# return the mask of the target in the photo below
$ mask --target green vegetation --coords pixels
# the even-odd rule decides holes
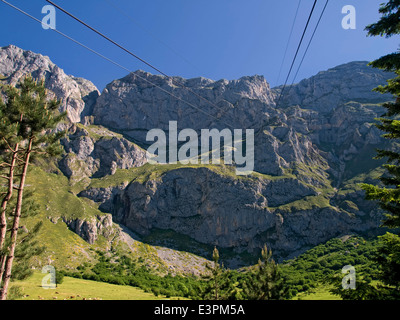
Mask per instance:
[[[367,280],[361,282],[361,292],[346,292],[341,294],[344,299],[398,299],[400,295],[400,235],[392,233],[387,233],[380,237],[380,247],[377,254],[377,261],[380,268],[378,275],[381,284],[375,285]],[[392,148],[378,149],[376,159],[387,159],[387,163],[382,166],[387,170],[380,178],[381,185],[369,184],[363,184],[362,187],[365,191],[367,199],[377,201],[386,214],[383,226],[398,230],[400,226],[400,155],[396,143]],[[387,112],[380,118],[377,127],[386,134],[382,135],[389,141],[399,141],[400,137],[399,125],[400,127],[400,104],[400,50],[382,57],[370,63],[373,67],[396,73],[396,77],[387,81],[387,85],[375,88],[376,92],[392,94],[395,100],[387,102],[382,105]],[[366,27],[369,36],[384,36],[389,37],[400,34],[400,23],[398,18],[400,13],[400,1],[391,0],[381,4],[379,11],[382,15],[379,21]]]
[[[55,267],[74,268],[86,260],[91,261],[95,261],[95,255],[94,250],[101,246],[101,240],[93,245],[90,245],[75,233],[71,231],[63,221],[63,218],[70,219],[87,219],[92,217],[105,215],[97,207],[95,203],[87,199],[78,197],[72,192],[66,177],[61,174],[49,173],[36,166],[32,166],[28,173],[27,182],[27,190],[31,191],[32,195],[32,199],[38,207],[38,213],[36,217],[24,219],[23,223],[29,228],[38,221],[42,221],[42,227],[37,236],[37,241],[46,248],[41,255],[31,261],[34,266],[39,266],[40,261],[55,261],[52,263]]]
[[[303,198],[275,208],[269,208],[273,210],[278,210],[281,212],[294,212],[299,211],[310,210],[314,208],[322,208],[331,207],[329,200],[324,194],[319,194],[321,195],[312,196],[308,196]]]
[[[91,249],[92,246],[81,240],[80,245],[86,246],[85,250],[77,254],[69,250],[69,259],[91,253],[92,259],[77,259],[75,268],[58,268],[65,276],[64,281],[55,291],[64,292],[67,297],[80,295],[80,298],[125,299],[145,299],[177,297],[193,299],[203,299],[210,290],[206,289],[210,281],[198,277],[167,274],[158,271],[149,265],[150,260],[143,254],[131,256]],[[332,293],[334,287],[333,283],[325,281],[336,276],[342,279],[341,268],[346,265],[353,265],[357,272],[357,279],[361,278],[376,282],[379,269],[374,259],[379,248],[379,242],[377,238],[367,240],[357,236],[351,236],[338,239],[332,239],[311,249],[294,259],[277,264],[284,299],[340,299],[338,295]],[[224,269],[224,274],[220,284],[220,297],[227,299],[251,299],[248,288],[250,283],[254,283],[257,279],[256,273],[257,265],[236,270]],[[21,292],[31,295],[25,299],[36,299],[39,295],[46,299],[53,299],[54,294],[45,295],[37,280],[42,274],[34,274],[32,278],[22,281],[15,281],[11,283],[25,289]],[[74,241],[81,239],[60,223],[54,224],[48,221],[49,230],[54,231],[54,227],[65,228],[64,232],[69,233]],[[36,289],[42,292],[31,291],[34,280],[36,283]],[[77,285],[64,290],[60,290],[73,283]],[[50,241],[55,241],[55,246],[60,245],[54,236]],[[113,287],[103,286],[104,282],[111,285]],[[128,292],[133,288],[132,295],[123,292]],[[82,282],[84,278],[92,282]],[[68,261],[70,266],[75,263]],[[82,288],[91,292],[87,293]]]
[[[44,275],[40,272],[36,271],[32,276],[24,280],[12,282],[12,288],[19,288],[20,296],[15,298],[22,300],[100,300],[145,300],[164,299],[167,297],[160,295],[157,297],[151,293],[144,292],[143,290],[130,286],[122,285],[115,285],[101,282],[70,277],[66,276],[63,282],[54,289],[45,289],[41,286]]]
[[[170,171],[180,169],[195,169],[206,168],[215,173],[228,178],[244,180],[251,180],[257,178],[272,180],[277,180],[289,178],[295,178],[295,176],[291,174],[287,174],[280,176],[274,176],[253,172],[251,176],[236,175],[235,167],[227,165],[201,164],[152,164],[146,163],[145,165],[138,167],[127,169],[117,169],[115,174],[106,176],[101,178],[93,178],[87,188],[104,188],[116,186],[133,182],[144,183],[150,180],[157,180],[161,178],[163,174]]]
[[[196,278],[188,276],[183,276],[167,274],[166,276],[162,276],[140,264],[141,261],[134,261],[127,256],[118,257],[113,260],[100,251],[96,251],[99,256],[99,262],[95,264],[84,263],[77,268],[77,271],[71,272],[64,271],[64,274],[72,277],[110,283],[120,285],[127,285],[141,288],[146,292],[151,292],[156,296],[162,295],[168,298],[174,296],[187,297],[196,298],[201,291],[201,284]]]
[[[98,209],[98,204],[86,198],[76,196],[72,190],[76,187],[70,186],[68,180],[64,175],[46,172],[40,168],[33,166],[29,171],[26,188],[32,192],[32,198],[38,206],[38,212],[37,216],[25,219],[23,223],[29,230],[38,221],[42,221],[42,227],[37,236],[37,241],[46,248],[41,255],[31,261],[32,265],[38,267],[41,261],[51,261],[55,267],[70,270],[74,270],[85,261],[95,264],[98,258],[96,250],[106,251],[111,247],[112,251],[119,255],[128,255],[135,259],[142,256],[141,265],[147,265],[151,268],[157,269],[159,273],[167,273],[168,267],[164,261],[159,258],[155,247],[139,241],[135,241],[129,245],[116,239],[111,242],[113,236],[107,239],[100,235],[94,244],[90,244],[68,228],[63,219],[92,219],[106,215]]]
[[[227,293],[226,287],[229,282],[227,277],[227,273],[223,265],[220,264],[219,259],[219,253],[216,247],[215,246],[212,257],[213,263],[211,264],[206,263],[206,268],[208,272],[203,278],[206,283],[205,288],[203,294],[204,299],[218,300],[222,299],[225,300],[228,298],[223,295]]]
[[[291,298],[298,295],[299,299],[307,294],[313,294],[326,291],[333,286],[329,282],[325,281],[337,275],[342,279],[341,270],[345,265],[351,265],[355,267],[358,275],[368,275],[372,279],[377,272],[377,265],[374,260],[377,250],[378,239],[365,240],[364,238],[356,236],[332,239],[311,249],[292,260],[286,261],[280,265]]]
[[[351,193],[362,190],[361,185],[363,183],[379,183],[379,177],[381,177],[384,173],[384,168],[382,167],[378,167],[376,168],[371,170],[367,172],[365,172],[353,177],[350,179],[343,182],[338,192],[339,195],[345,195],[349,193]]]
[[[39,167],[33,166],[30,170],[27,179],[28,188],[33,190],[35,199],[37,203],[40,207],[42,212],[53,218],[59,217],[63,217],[71,219],[78,218],[85,218],[97,215],[105,215],[97,209],[98,205],[92,201],[86,198],[82,198],[78,197],[74,194],[67,178],[60,172],[58,174],[54,173],[48,173]]]
[[[332,287],[333,286],[321,285],[320,286],[301,292],[291,299],[296,300],[342,300],[338,295],[334,295],[331,291]]]
[[[29,229],[40,216],[44,223],[36,239],[47,249],[36,262],[49,259],[54,260],[53,264],[60,270],[65,271],[66,279],[70,279],[69,276],[113,284],[122,290],[128,285],[161,296],[179,296],[198,300],[205,290],[204,281],[199,278],[168,274],[167,267],[159,260],[153,245],[166,245],[181,250],[190,251],[197,247],[197,254],[211,258],[212,247],[200,244],[186,236],[178,234],[170,230],[160,230],[142,239],[152,246],[137,242],[134,253],[129,249],[116,248],[105,255],[103,240],[99,239],[92,246],[71,231],[60,218],[56,223],[50,221],[62,215],[81,218],[104,214],[96,209],[96,204],[77,197],[70,191],[67,178],[60,174],[48,173],[37,167],[32,167],[28,176],[28,189],[35,189],[33,196],[40,209],[39,215],[26,223]],[[358,273],[372,274],[376,273],[376,264],[372,259],[377,249],[378,239],[366,240],[360,237],[350,237],[346,239],[334,239],[309,250],[295,259],[278,264],[287,293],[287,298],[298,299],[334,299],[339,297],[330,292],[332,284],[323,282],[327,276],[337,275],[341,276],[341,268],[348,264],[355,266]],[[236,270],[227,270],[226,279],[231,285],[230,290],[237,298],[246,299],[245,286],[251,279],[251,271],[253,267]],[[221,260],[228,260],[236,254],[225,249],[220,249]],[[256,257],[247,252],[249,263],[255,263]],[[359,182],[355,178],[354,185]],[[98,293],[92,296],[99,297]]]
[[[272,258],[272,251],[267,249],[265,244],[261,252],[261,257],[259,260],[257,265],[250,271],[250,275],[244,285],[244,296],[252,300],[280,300],[287,297],[287,289],[285,281],[281,274],[281,270]]]
[[[24,192],[29,165],[35,157],[55,157],[63,153],[59,142],[64,133],[55,130],[58,123],[65,118],[66,113],[59,114],[58,109],[61,102],[49,96],[43,81],[37,82],[30,75],[22,79],[16,87],[10,86],[2,86],[1,96],[5,96],[5,102],[0,98],[0,158],[1,178],[4,182],[1,186],[0,241],[0,300],[7,300],[9,283],[12,276],[12,269],[15,258],[23,259],[23,255],[29,260],[31,253],[26,250],[17,255],[18,247],[26,245],[18,239],[20,223],[23,215],[24,199]],[[39,225],[33,229],[36,234]]]
[[[124,137],[121,134],[113,132],[102,126],[98,125],[84,125],[80,123],[76,123],[76,126],[87,131],[89,134],[89,136],[95,140],[106,139],[108,140],[113,138],[114,137],[120,138]]]
[[[40,255],[45,249],[40,243],[37,238],[37,236],[43,225],[42,221],[37,221],[29,226],[29,230],[25,225],[21,223],[18,233],[17,244],[15,250],[15,260],[13,264],[12,275],[11,280],[17,279],[18,280],[27,278],[33,273],[30,262],[31,258]],[[36,204],[32,199],[32,193],[28,192],[25,192],[25,197],[21,213],[21,222],[29,218],[35,218],[38,214],[38,208]],[[11,200],[10,204],[14,206],[14,200]],[[10,242],[6,241],[6,246],[8,246]]]
[[[264,246],[258,264],[235,270],[226,269],[221,262],[238,256],[233,251],[212,249],[191,239],[168,230],[157,230],[143,239],[146,243],[132,240],[130,244],[101,236],[91,245],[68,229],[63,219],[92,219],[104,215],[98,209],[98,204],[76,195],[85,188],[106,188],[134,182],[145,183],[150,180],[159,180],[167,172],[172,170],[207,169],[227,179],[255,181],[259,178],[273,180],[297,178],[318,193],[272,209],[279,212],[305,211],[315,208],[334,208],[330,201],[336,201],[349,212],[358,211],[358,201],[344,196],[360,190],[359,183],[374,183],[379,178],[381,185],[363,184],[369,199],[378,200],[382,208],[388,212],[385,225],[392,228],[400,227],[400,154],[394,151],[398,146],[391,143],[392,149],[378,151],[379,162],[369,158],[372,147],[367,146],[348,162],[338,192],[332,186],[322,161],[317,167],[295,163],[280,176],[273,176],[257,173],[247,176],[237,176],[233,166],[217,165],[150,165],[118,171],[113,175],[97,179],[86,179],[74,184],[61,174],[55,162],[36,161],[42,167],[29,167],[26,186],[32,195],[21,204],[23,183],[19,184],[17,205],[11,197],[14,186],[14,165],[23,158],[21,176],[25,177],[33,142],[39,150],[41,144],[57,142],[57,135],[40,136],[46,127],[45,122],[53,125],[55,121],[45,110],[53,110],[58,106],[55,100],[36,113],[26,108],[44,104],[42,87],[35,101],[26,93],[19,99],[16,91],[9,89],[14,98],[1,105],[1,133],[7,145],[0,145],[0,159],[4,170],[2,178],[11,183],[1,185],[4,197],[2,202],[0,260],[1,274],[5,271],[4,264],[16,256],[9,298],[40,299],[146,299],[179,297],[193,299],[223,299],[227,300],[258,299],[398,299],[400,284],[400,237],[392,232],[371,240],[357,236],[349,236],[330,240],[314,247],[294,259],[277,264],[272,259],[272,253]],[[388,109],[378,126],[389,139],[400,139],[400,85],[400,52],[379,59],[371,65],[397,74],[396,78],[389,81],[387,86],[377,88],[378,92],[394,94],[397,100],[379,106]],[[157,254],[158,248],[149,244],[158,244],[161,239],[169,246],[172,245],[210,258],[212,252],[212,264],[207,264],[203,277],[198,277],[169,272],[169,267]],[[392,0],[381,6],[380,11],[384,16],[379,22],[367,27],[371,35],[391,35],[400,33],[399,13],[400,3]],[[28,268],[33,265],[37,267],[46,263],[57,266],[57,290],[44,290],[41,286],[42,274]],[[122,136],[99,126],[75,124],[87,131],[94,140],[118,138]],[[343,266],[354,266],[357,278],[357,289],[344,290],[341,285]],[[15,219],[10,242],[4,242],[6,219]],[[350,102],[345,106],[350,112],[359,113],[360,104]],[[250,253],[242,253],[242,260],[252,264],[257,257]],[[85,162],[77,161],[77,172]],[[28,113],[32,117],[27,121],[21,121]],[[381,167],[384,157],[389,159],[388,163]],[[16,133],[22,135],[21,139],[14,140]],[[34,139],[31,132],[41,132]],[[6,283],[11,276],[6,269]],[[348,144],[336,148],[349,148]],[[16,208],[14,214],[10,208]]]
[[[377,282],[377,276],[380,271],[376,262],[376,255],[379,249],[379,242],[377,238],[367,240],[358,236],[348,236],[340,239],[336,238],[312,248],[296,258],[276,265],[275,272],[265,274],[279,274],[280,276],[272,279],[267,277],[271,283],[271,289],[277,282],[280,294],[273,297],[275,299],[281,298],[288,299],[339,299],[335,290],[334,281],[335,277],[342,279],[341,269],[346,265],[353,265],[357,273],[357,278]],[[169,274],[164,277],[139,264],[140,260],[134,261],[127,257],[108,258],[99,251],[100,258],[97,264],[84,263],[74,272],[64,272],[69,276],[123,285],[137,286],[147,292],[151,292],[156,295],[162,294],[168,297],[177,296],[193,299],[215,298],[216,286],[218,290],[218,299],[254,299],[254,290],[249,290],[251,283],[259,283],[257,270],[264,270],[257,265],[235,270],[225,269],[217,260],[217,270],[211,264],[208,269],[219,271],[209,273],[203,278],[189,277]],[[267,265],[264,258],[261,265]],[[219,280],[214,282],[216,275]]]

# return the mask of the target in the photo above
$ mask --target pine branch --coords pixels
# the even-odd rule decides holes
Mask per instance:
[[[14,153],[16,153],[16,149],[12,148],[9,144],[7,140],[3,137],[2,136],[2,140],[6,143],[8,149]]]
[[[25,165],[26,161],[24,159],[17,156],[16,158],[17,160],[20,165],[21,166]]]

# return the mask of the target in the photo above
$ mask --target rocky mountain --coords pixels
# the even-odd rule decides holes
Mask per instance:
[[[392,76],[391,74],[381,70],[371,68],[366,66],[367,61],[356,61],[350,63],[344,64],[328,70],[319,72],[318,74],[308,79],[304,79],[297,84],[288,87],[284,92],[281,102],[282,106],[298,105],[305,106],[309,109],[316,110],[320,112],[330,112],[340,105],[350,101],[364,102],[368,103],[379,102],[392,99],[390,95],[381,95],[371,90],[379,85],[384,84],[386,80]],[[276,89],[282,89],[282,86]]]
[[[379,161],[372,160],[374,149],[384,143],[380,132],[373,124],[383,111],[380,104],[392,98],[371,90],[393,76],[367,66],[367,62],[353,62],[330,69],[286,88],[278,106],[277,101],[283,87],[271,88],[263,76],[243,77],[237,80],[184,79],[179,77],[168,78],[139,70],[107,85],[101,95],[89,81],[66,75],[46,57],[12,46],[0,49],[0,71],[12,85],[23,75],[29,73],[38,78],[44,77],[47,88],[64,101],[62,109],[69,112],[68,136],[62,141],[66,153],[56,166],[69,180],[76,195],[96,204],[100,210],[112,216],[113,223],[127,228],[139,238],[147,239],[163,230],[188,237],[200,245],[217,246],[235,251],[255,254],[265,242],[279,259],[289,257],[330,238],[353,233],[372,234],[378,231],[381,214],[374,203],[366,201],[357,183],[376,179],[381,172]],[[177,121],[178,130],[189,128],[200,134],[201,129],[254,129],[254,173],[246,176],[236,176],[233,165],[179,164],[148,164],[146,156],[146,135],[149,130],[159,128],[168,131],[169,121]],[[96,234],[109,233],[109,219],[110,218],[63,219],[68,226],[88,241],[96,241]],[[236,260],[232,265],[241,264]]]
[[[62,104],[60,108],[61,112],[67,111],[69,120],[73,122],[80,122],[83,109],[90,110],[100,93],[93,83],[85,79],[65,74],[63,70],[53,63],[51,61],[49,57],[29,51],[26,51],[13,45],[9,45],[0,49],[0,73],[6,78],[5,82],[14,86],[23,77],[30,74],[36,79],[45,81],[46,88],[53,93],[57,98],[62,100]]]
[[[78,124],[71,124],[69,128],[67,137],[61,140],[67,154],[59,163],[59,168],[71,181],[78,182],[84,179],[95,177],[100,177],[114,174],[117,168],[124,169],[141,166],[147,162],[146,153],[143,149],[132,143],[120,135],[113,132],[102,127],[85,126]]]

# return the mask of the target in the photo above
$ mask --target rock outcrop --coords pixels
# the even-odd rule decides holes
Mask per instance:
[[[320,72],[316,75],[291,86],[285,88],[279,107],[283,107],[293,105],[299,105],[304,107],[322,112],[327,112],[331,111],[340,105],[350,101],[365,102],[367,103],[387,101],[392,99],[390,94],[383,95],[377,92],[372,91],[372,89],[385,83],[387,79],[393,78],[393,74],[367,66],[367,61],[357,61],[345,64]],[[273,88],[280,92],[282,87]]]
[[[105,214],[107,215],[93,217],[85,219],[78,218],[74,219],[63,218],[63,220],[71,230],[78,234],[82,238],[89,243],[92,244],[97,240],[100,235],[104,236],[106,238],[110,238],[115,232],[113,225],[112,216],[109,214]]]
[[[381,216],[372,203],[358,206],[354,203],[365,203],[361,194],[354,192],[339,196],[324,196],[315,188],[289,176],[271,180],[259,177],[237,179],[233,176],[214,171],[208,168],[181,168],[168,171],[156,178],[143,181],[134,181],[126,186],[95,189],[90,189],[81,195],[101,203],[100,207],[111,212],[115,221],[126,226],[143,237],[158,229],[171,230],[189,236],[199,242],[222,247],[233,248],[238,252],[245,251],[252,252],[266,243],[274,250],[276,256],[285,257],[342,234],[368,232],[377,228]]]
[[[57,98],[62,100],[60,108],[61,112],[67,111],[68,115],[68,119],[72,122],[80,122],[82,112],[86,109],[85,114],[92,109],[95,102],[100,93],[93,83],[85,79],[72,76],[66,75],[63,70],[56,65],[46,56],[21,49],[13,45],[0,48],[0,74],[6,78],[5,82],[12,85],[16,85],[20,79],[27,75],[32,75],[32,77],[38,80],[44,80],[46,88],[53,93]]]
[[[75,182],[77,182],[85,178],[97,178],[114,174],[117,169],[124,169],[142,166],[147,162],[146,151],[121,136],[101,127],[84,127],[80,125],[72,125],[69,129],[69,135],[61,141],[64,147],[66,154],[59,163],[59,167],[66,176]]]
[[[251,128],[260,125],[260,113],[266,112],[267,106],[273,103],[274,95],[262,76],[246,77],[232,81],[223,80],[217,81],[202,78],[184,79],[178,77],[170,78],[151,74],[141,71],[137,71],[121,79],[111,82],[105,89],[93,108],[94,123],[117,130],[132,138],[140,144],[146,144],[145,135],[147,130],[159,128],[167,131],[169,121],[173,120],[178,121],[178,129],[191,128],[195,130],[214,127],[224,128],[229,124],[239,128]],[[180,100],[168,95],[165,91],[170,92]]]

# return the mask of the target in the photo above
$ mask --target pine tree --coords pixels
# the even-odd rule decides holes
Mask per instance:
[[[379,279],[381,280],[383,284],[387,286],[391,296],[393,297],[397,296],[398,300],[400,297],[400,236],[390,233],[386,233],[385,235],[380,237],[381,246],[378,248],[378,252],[376,260],[380,267]],[[394,290],[390,290],[390,288],[394,288]]]
[[[385,219],[382,226],[392,228],[400,227],[400,152],[399,154],[400,122],[399,118],[400,112],[400,51],[386,55],[370,63],[373,67],[392,72],[396,74],[396,77],[387,81],[387,85],[378,87],[374,90],[381,93],[391,93],[395,100],[382,104],[386,111],[379,120],[377,127],[384,132],[383,136],[391,142],[391,149],[378,149],[376,159],[387,158],[387,163],[383,166],[386,170],[385,175],[379,178],[384,187],[367,184],[363,184],[362,187],[365,191],[367,199],[377,201],[382,209],[385,211]],[[378,278],[385,284],[389,286],[385,288],[381,287],[381,298],[389,298],[386,293],[390,292],[390,287],[395,289],[392,294],[398,295],[400,288],[399,274],[400,266],[400,238],[397,234],[388,233],[380,238],[381,246],[378,251],[378,256],[377,260],[382,270]],[[400,33],[400,0],[391,0],[386,3],[381,4],[379,11],[382,15],[379,21],[366,27],[369,36],[384,36],[387,38]]]
[[[202,295],[203,299],[214,300],[219,300],[223,299],[223,293],[222,289],[227,279],[227,274],[224,266],[220,264],[219,260],[220,258],[218,248],[214,247],[212,258],[213,262],[211,265],[207,263],[206,268],[209,272],[202,278],[207,281],[207,284]]]
[[[31,266],[31,257],[40,255],[43,252],[45,248],[39,244],[35,238],[44,223],[40,220],[31,227],[26,225],[29,220],[39,214],[39,207],[33,199],[34,192],[31,190],[25,191],[24,200],[21,213],[21,221],[18,232],[18,239],[14,255],[15,257],[12,273],[12,280],[23,280],[30,276],[33,272]],[[9,247],[10,236],[6,237],[6,242],[5,248]],[[14,200],[10,204],[10,208],[14,208],[15,206]],[[12,217],[14,213],[10,212],[7,216]]]
[[[56,125],[65,117],[65,113],[59,114],[58,109],[60,102],[50,98],[43,81],[37,82],[31,76],[27,76],[19,83],[19,87],[3,86],[5,102],[0,101],[0,167],[3,173],[0,177],[7,182],[3,187],[0,221],[0,279],[1,283],[0,300],[6,300],[16,250],[23,205],[24,188],[29,166],[34,156],[54,156],[63,152],[58,142],[65,133],[55,130]],[[13,217],[8,239],[6,239],[7,233],[7,211]],[[15,205],[12,209],[9,208],[10,202],[14,194],[14,189],[16,194]]]
[[[380,122],[376,126],[385,133],[383,137],[392,140],[393,148],[390,150],[378,149],[376,159],[387,158],[389,162],[384,165],[387,171],[386,175],[382,176],[380,179],[384,186],[389,186],[389,188],[366,184],[362,186],[366,193],[367,200],[378,200],[381,207],[388,212],[383,225],[391,228],[400,226],[400,153],[397,151],[399,146],[398,141],[400,137],[400,121],[397,116],[400,114],[400,51],[384,56],[370,63],[371,66],[387,71],[393,72],[397,75],[394,79],[388,80],[388,85],[376,87],[374,90],[381,93],[390,93],[394,96],[395,100],[382,104],[387,111],[379,120]],[[400,2],[392,0],[380,7],[379,12],[384,15],[379,21],[366,27],[370,36],[385,35],[388,37],[400,33]]]
[[[224,300],[244,300],[242,284],[242,279],[240,278],[238,273],[229,269],[228,268],[225,272],[222,283],[221,288],[221,299]]]
[[[272,251],[267,249],[265,244],[261,253],[261,259],[259,259],[258,264],[255,269],[250,279],[245,285],[245,292],[248,299],[253,300],[278,300],[284,298],[284,292],[283,279],[280,273],[278,266],[272,258]]]

